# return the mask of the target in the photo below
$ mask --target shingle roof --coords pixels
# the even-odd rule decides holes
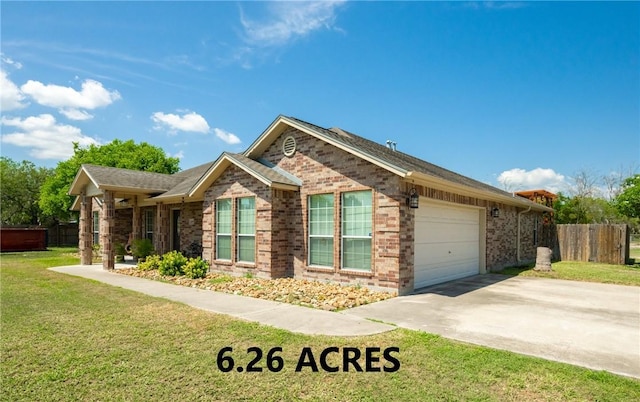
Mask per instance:
[[[296,180],[292,177],[279,172],[273,167],[268,166],[255,160],[249,158],[241,154],[233,153],[224,153],[238,165],[242,165],[246,168],[252,171],[253,175],[260,176],[270,183],[278,183],[295,186],[300,186],[303,182]]]
[[[109,187],[128,188],[152,192],[164,192],[169,190],[183,179],[174,175],[147,172],[87,164],[83,164],[82,167],[96,185],[100,187]]]
[[[342,129],[336,128],[327,129],[293,117],[279,116],[265,132],[242,154],[224,152],[216,161],[207,163],[170,175],[91,165],[83,165],[82,169],[98,187],[107,188],[131,189],[150,194],[161,194],[154,198],[161,199],[176,197],[189,197],[199,192],[220,174],[219,168],[225,168],[223,163],[233,163],[268,185],[279,184],[285,186],[301,186],[302,182],[298,178],[260,158],[259,147],[268,146],[284,126],[295,127],[382,166],[397,174],[407,178],[414,174],[424,180],[431,176],[437,184],[437,179],[469,189],[464,191],[479,191],[485,194],[492,194],[500,199],[515,198],[518,204],[529,203],[539,207],[537,204],[479,181],[470,178],[367,139]]]
[[[209,169],[213,164],[213,162],[209,162],[174,174],[172,177],[178,180],[177,184],[167,191],[154,198],[164,198],[178,196],[187,196],[189,192],[198,181]]]
[[[358,152],[367,154],[394,168],[407,172],[417,172],[462,185],[484,191],[495,193],[496,195],[513,197],[512,194],[489,185],[454,172],[399,151],[391,149],[384,145],[372,141],[342,129],[336,128],[326,129],[292,117],[285,117],[317,133],[341,144]]]

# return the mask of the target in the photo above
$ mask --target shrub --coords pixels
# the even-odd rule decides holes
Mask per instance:
[[[159,255],[152,255],[147,257],[145,261],[138,264],[138,269],[143,271],[147,271],[159,269],[160,264],[162,259]]]
[[[126,250],[124,245],[121,243],[116,243],[114,247],[115,255],[123,256],[126,254]]]
[[[151,240],[145,238],[143,239],[135,239],[132,244],[132,254],[135,258],[140,259],[144,259],[154,253],[154,248]]]
[[[208,262],[204,260],[200,257],[190,258],[184,267],[184,275],[192,279],[204,278],[209,270],[209,266]]]
[[[172,276],[177,276],[184,275],[184,267],[187,262],[187,258],[183,256],[180,252],[176,251],[171,251],[171,252],[164,254],[160,263],[158,270],[161,275]]]

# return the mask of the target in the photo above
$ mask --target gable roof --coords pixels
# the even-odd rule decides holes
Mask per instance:
[[[383,168],[405,179],[435,188],[512,204],[544,210],[550,209],[492,186],[459,174],[402,152],[388,148],[388,147],[339,128],[326,129],[296,118],[280,115],[243,154],[250,158],[255,158],[262,154],[288,127],[293,127]]]
[[[287,129],[294,128],[381,167],[399,176],[409,182],[424,185],[435,189],[453,192],[458,194],[501,202],[512,205],[548,211],[552,209],[433,164],[338,128],[323,128],[296,118],[280,115],[270,125],[243,154],[223,152],[217,160],[171,175],[83,164],[69,190],[69,195],[79,195],[84,187],[90,184],[96,192],[110,190],[136,194],[146,194],[150,201],[162,201],[179,200],[187,198],[191,201],[201,199],[205,192],[230,165],[236,166],[270,187],[292,190],[297,190],[302,184],[302,180],[260,158],[265,150]]]
[[[139,171],[119,168],[100,166],[88,164],[83,164],[73,181],[68,194],[73,195],[80,195],[84,186],[91,183],[98,189],[102,190],[125,191],[140,193],[162,193],[168,191],[181,181],[181,179],[172,175]]]
[[[302,181],[276,167],[268,165],[265,160],[261,162],[249,158],[242,154],[224,152],[200,178],[193,186],[189,194],[190,197],[201,197],[204,193],[231,164],[236,166],[270,187],[292,190],[298,190],[302,183]]]

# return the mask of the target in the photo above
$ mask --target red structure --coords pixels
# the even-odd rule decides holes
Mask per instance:
[[[47,247],[47,228],[8,228],[2,227],[0,234],[0,251],[4,252],[13,251],[44,251]]]
[[[521,197],[526,198],[532,201],[552,208],[553,206],[553,202],[557,199],[557,195],[546,190],[541,189],[539,190],[529,190],[516,192],[515,194]]]

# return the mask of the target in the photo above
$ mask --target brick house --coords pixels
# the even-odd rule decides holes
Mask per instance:
[[[92,241],[101,241],[105,269],[113,269],[113,245],[117,242],[126,243],[130,238],[149,237],[160,254],[173,249],[183,250],[193,243],[201,244],[204,258],[211,263],[211,270],[241,274],[249,272],[265,278],[290,277],[359,284],[406,294],[422,287],[475,274],[492,271],[534,260],[544,218],[552,209],[434,165],[396,150],[394,143],[379,144],[337,128],[326,129],[291,117],[279,116],[243,154],[223,153],[216,161],[171,175],[167,175],[88,165],[82,165],[68,193],[78,197],[74,206],[80,211],[80,248],[83,264],[90,263]]]

